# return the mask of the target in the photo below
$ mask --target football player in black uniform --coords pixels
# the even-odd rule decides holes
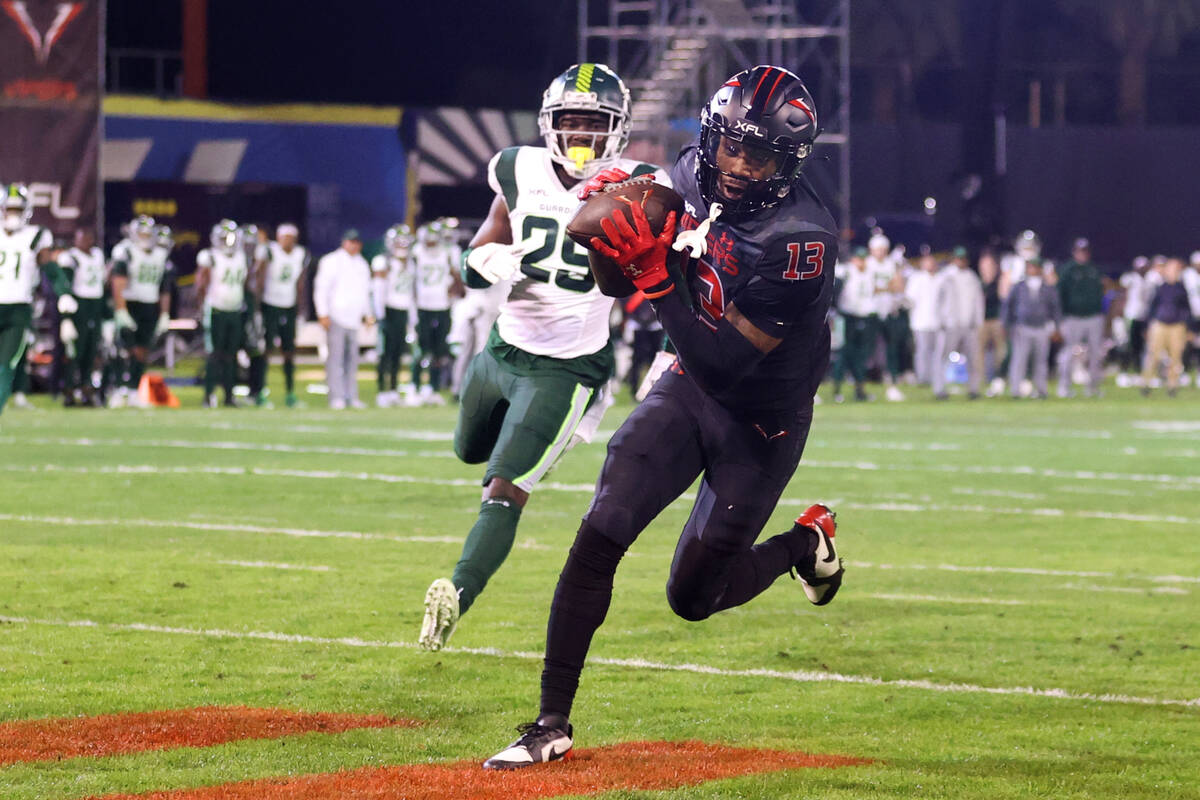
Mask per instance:
[[[656,237],[639,203],[632,206],[632,226],[619,212],[602,224],[612,246],[593,238],[592,248],[616,261],[651,302],[679,357],[611,439],[594,495],[561,574],[550,611],[539,715],[510,746],[483,763],[485,768],[508,769],[567,757],[573,745],[569,716],[591,637],[607,615],[617,563],[642,530],[701,475],[699,493],[677,546],[667,586],[668,601],[677,615],[695,621],[751,600],[789,570],[799,577],[811,603],[828,604],[840,586],[843,568],[834,546],[834,514],[824,505],[811,505],[788,531],[755,544],[798,464],[812,419],[813,397],[829,361],[830,335],[827,323],[838,244],[835,223],[801,172],[819,129],[813,99],[798,76],[778,67],[759,66],[729,78],[702,112],[700,139],[682,151],[670,175],[686,205],[678,239],[672,212]],[[691,250],[678,279],[666,265],[671,248]],[[602,175],[585,188],[598,189],[611,175]]]

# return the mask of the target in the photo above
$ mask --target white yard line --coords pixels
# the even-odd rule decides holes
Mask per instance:
[[[1200,708],[1200,698],[1180,699],[1080,692],[1057,688],[1013,687],[993,687],[962,683],[941,683],[925,679],[885,679],[877,677],[808,670],[786,671],[767,669],[731,669],[697,664],[660,662],[642,659],[590,658],[588,663],[638,670],[677,672],[739,678],[757,678],[807,683],[838,683],[913,689],[944,693],[1026,696],[1111,704]],[[334,645],[363,648],[416,648],[412,642],[376,641],[352,637],[333,638],[258,631],[238,631],[153,625],[141,623],[100,623],[89,620],[49,620],[1,615],[0,622],[16,624],[90,628],[228,639],[266,640],[275,642]],[[508,651],[491,648],[471,648],[449,647],[442,652],[537,661],[542,661],[543,653]]]
[[[876,563],[857,561],[846,561],[847,566],[856,568],[890,570],[937,570],[957,572],[994,573],[1074,577],[1115,577],[1115,573],[1096,571],[1074,571],[1024,567],[1004,567],[989,565],[975,566],[940,564],[935,565]]]
[[[894,594],[888,593],[874,593],[866,596],[875,599],[906,602],[922,602],[956,604],[975,604],[1013,606],[1028,605],[1028,601],[979,597],[975,598],[922,595]]]
[[[1144,588],[1124,587],[1109,587],[1096,585],[1071,584],[1063,584],[1058,588],[1103,593],[1149,594],[1189,595],[1189,591],[1175,587],[1148,587]]]
[[[387,457],[431,457],[454,458],[454,453],[449,450],[407,450],[380,448],[337,447],[314,445],[299,445],[230,441],[200,441],[165,439],[70,438],[24,437],[18,440],[14,437],[0,437],[0,444],[13,443],[81,447],[179,449],[265,452],[303,454],[351,455]]]
[[[285,570],[298,570],[303,571],[326,572],[331,571],[333,568],[329,566],[319,565],[299,565],[283,563],[256,561],[223,560],[215,562],[222,565],[237,566],[251,568],[263,568]]]
[[[179,529],[205,531],[265,534],[275,534],[303,538],[331,538],[386,541],[405,543],[462,544],[464,537],[438,536],[397,536],[337,530],[319,530],[299,528],[228,523],[211,523],[181,520],[157,520],[133,518],[107,519],[96,519],[34,515],[0,514],[0,521],[26,522],[42,525],[54,525],[70,527],[98,527],[118,530],[131,527]]]
[[[330,470],[308,470],[247,467],[228,467],[182,466],[162,467],[150,465],[69,466],[45,464],[28,466],[6,465],[0,469],[11,472],[60,472],[74,474],[196,474],[299,478],[325,480],[336,479],[447,487],[467,487],[478,489],[479,481],[470,479],[440,479],[400,474]],[[939,512],[1092,519],[1138,523],[1200,526],[1200,518],[1176,516],[1102,511],[1072,511],[1056,508],[1032,508],[916,503],[864,503],[844,501],[839,504],[840,509],[909,513]],[[537,489],[591,494],[595,484],[568,484],[553,482],[541,482]],[[807,508],[812,500],[782,498],[779,506]],[[680,499],[693,501],[695,494],[685,493]]]

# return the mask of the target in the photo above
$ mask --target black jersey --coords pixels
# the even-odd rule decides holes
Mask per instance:
[[[706,255],[690,260],[684,272],[695,313],[714,328],[731,302],[751,324],[782,342],[733,386],[714,396],[719,403],[736,412],[788,411],[809,406],[829,363],[830,337],[826,316],[831,303],[838,244],[835,222],[803,176],[793,183],[790,193],[775,206],[735,218],[719,217],[708,230]],[[685,200],[685,213],[679,223],[679,230],[695,229],[709,211],[700,196],[695,171],[697,147],[694,143],[682,151],[671,172],[672,184]]]

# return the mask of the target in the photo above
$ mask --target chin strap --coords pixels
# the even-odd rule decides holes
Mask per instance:
[[[706,238],[712,223],[719,217],[723,210],[723,206],[717,202],[713,202],[710,206],[707,218],[700,222],[697,228],[679,233],[672,244],[672,249],[678,252],[688,249],[690,258],[697,258],[705,254],[707,250]]]

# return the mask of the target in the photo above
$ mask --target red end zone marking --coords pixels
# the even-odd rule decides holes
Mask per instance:
[[[185,747],[205,747],[243,739],[267,739],[312,732],[335,733],[358,728],[420,725],[417,721],[389,718],[385,716],[303,712],[277,709],[258,709],[242,707],[202,707],[198,708],[71,718],[57,718],[17,721],[0,724],[0,767],[14,763],[85,757],[101,757],[134,752]]]
[[[198,788],[133,795],[109,795],[99,800],[280,800],[298,798],[308,800],[504,800],[592,794],[620,789],[662,790],[740,776],[802,768],[865,765],[869,760],[842,756],[734,748],[697,742],[636,742],[580,751],[569,761],[504,772],[484,771],[478,760],[435,765],[412,765],[365,769],[284,779],[266,779]]]

